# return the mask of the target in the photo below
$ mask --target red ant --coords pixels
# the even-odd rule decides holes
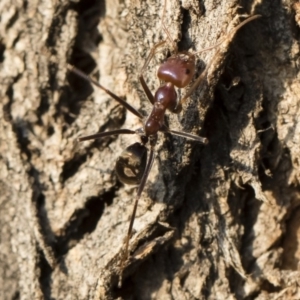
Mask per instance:
[[[121,275],[129,255],[128,250],[139,199],[143,191],[153,164],[155,156],[155,148],[158,137],[158,132],[167,133],[196,141],[205,144],[209,143],[207,138],[184,132],[177,131],[169,129],[164,123],[164,118],[166,110],[178,114],[182,109],[182,105],[204,79],[207,74],[208,66],[205,70],[195,81],[191,88],[182,99],[178,100],[175,88],[184,88],[190,83],[194,75],[196,66],[195,61],[195,54],[212,49],[220,45],[231,37],[243,26],[247,23],[261,16],[255,15],[243,21],[226,36],[213,46],[196,53],[184,52],[177,52],[166,60],[158,69],[157,76],[160,80],[164,82],[157,90],[154,96],[153,95],[144,79],[143,75],[150,61],[153,57],[157,49],[167,41],[162,41],[153,47],[140,73],[139,78],[140,82],[147,97],[153,106],[150,114],[144,122],[143,127],[136,130],[122,129],[99,133],[79,138],[79,141],[83,141],[95,139],[113,135],[128,134],[136,134],[140,136],[141,143],[135,143],[126,148],[116,162],[115,170],[120,181],[126,184],[131,184],[138,185],[137,194],[135,200],[128,230],[125,240],[124,252],[121,259],[120,268]],[[68,65],[69,70],[98,87],[104,91],[128,110],[143,121],[144,116],[136,109],[128,103],[79,70],[72,66]],[[164,24],[162,23],[163,28],[170,40],[170,36]],[[149,142],[150,148],[149,158],[148,156],[148,150],[146,146]],[[214,57],[217,57],[217,52]]]

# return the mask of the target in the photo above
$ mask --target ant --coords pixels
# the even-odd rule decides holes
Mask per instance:
[[[153,107],[151,112],[144,122],[143,127],[136,130],[121,129],[98,133],[91,135],[78,138],[80,142],[114,135],[129,134],[136,134],[140,137],[140,141],[133,144],[126,148],[117,160],[115,168],[119,180],[125,184],[129,184],[138,185],[137,191],[126,237],[124,243],[124,249],[121,257],[120,266],[120,275],[122,275],[126,262],[129,256],[129,242],[132,235],[135,217],[139,200],[144,189],[155,158],[155,148],[158,138],[158,132],[168,133],[204,144],[208,144],[208,139],[185,132],[177,131],[169,129],[164,123],[164,119],[166,111],[177,114],[181,112],[183,104],[205,78],[208,72],[208,68],[212,63],[219,51],[217,51],[212,60],[206,67],[202,73],[195,81],[184,97],[178,100],[175,87],[180,89],[188,86],[194,77],[196,66],[196,54],[210,50],[220,45],[232,36],[243,26],[249,22],[260,17],[260,15],[254,15],[243,21],[223,38],[214,45],[195,53],[186,51],[178,52],[163,21],[162,26],[173,46],[175,50],[175,54],[171,55],[166,61],[161,64],[157,72],[157,77],[164,83],[156,90],[155,95],[152,94],[144,78],[145,71],[156,52],[157,48],[161,47],[166,41],[159,42],[152,48],[139,75],[139,80],[146,95]],[[143,121],[145,117],[136,109],[128,103],[73,66],[68,65],[68,70],[76,74],[101,89],[129,111]],[[150,151],[145,145],[149,145]]]

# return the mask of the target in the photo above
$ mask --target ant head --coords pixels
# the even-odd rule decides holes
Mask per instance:
[[[181,53],[173,55],[166,60],[163,64],[161,64],[158,70],[157,75],[160,79],[166,82],[170,82],[179,88],[183,88],[189,84],[193,77],[195,72],[195,56],[188,52],[181,52]]]
[[[145,170],[147,161],[147,148],[142,144],[137,142],[131,145],[125,149],[117,160],[115,169],[118,177],[121,182],[125,184],[135,185],[139,184],[141,180]]]

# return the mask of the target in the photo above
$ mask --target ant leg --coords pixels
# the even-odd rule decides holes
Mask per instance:
[[[219,52],[218,50],[211,62],[207,65],[205,69],[199,76],[188,91],[182,99],[181,97],[180,103],[179,101],[180,105],[183,105],[186,101],[191,95],[199,85],[205,78],[206,77],[208,72],[208,68],[212,63]]]
[[[125,240],[125,246],[124,251],[121,258],[120,266],[120,270],[119,287],[121,284],[123,271],[125,266],[125,262],[127,261],[129,254],[129,243],[132,233],[133,226],[136,214],[138,202],[144,189],[146,183],[153,164],[155,156],[154,153],[154,145],[152,145],[151,148],[148,161],[143,175],[140,183],[138,189],[134,204],[133,210],[131,215],[130,222],[127,234]]]
[[[174,135],[188,139],[192,139],[193,140],[204,144],[208,144],[208,139],[204,137],[199,137],[201,136],[191,134],[186,132],[171,130],[166,126],[164,124],[161,129],[159,131],[163,132],[164,133],[170,133]]]
[[[180,101],[181,106],[185,102],[204,79],[206,77],[209,68],[213,63],[216,58],[217,60],[218,54],[221,50],[222,49],[217,50],[217,51],[212,59],[206,67],[205,69],[196,80],[193,84],[192,86],[185,95]],[[256,19],[261,17],[261,15],[255,15],[250,17],[242,22],[232,30],[223,38],[216,44],[215,45],[197,52],[198,53],[206,51],[216,47],[220,45],[226,41],[230,42],[230,38],[231,38],[235,35],[238,30],[246,24]]]
[[[96,139],[101,138],[108,136],[124,134],[134,134],[137,132],[127,129],[118,129],[120,130],[115,130],[111,131],[98,133],[91,135],[86,136],[78,138],[78,140],[79,142]]]
[[[68,70],[72,72],[89,82],[93,84],[101,89],[109,95],[120,104],[136,116],[141,119],[143,119],[143,117],[141,113],[128,103],[124,100],[116,95],[112,92],[104,87],[96,81],[92,79],[87,75],[75,67],[68,64],[67,67]]]
[[[204,144],[208,144],[208,140],[207,138],[195,135],[185,132],[178,131],[172,130],[170,130],[166,131],[174,135],[188,139],[192,139],[193,140]]]
[[[147,97],[152,104],[154,104],[154,97],[148,86],[145,81],[144,76],[145,71],[154,55],[155,55],[157,48],[161,47],[166,41],[161,41],[153,46],[140,72],[139,77],[140,82]]]

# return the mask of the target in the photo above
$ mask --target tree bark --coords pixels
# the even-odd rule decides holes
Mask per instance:
[[[298,262],[300,255],[299,190],[300,184],[299,149],[299,48],[300,4],[293,1],[184,0],[167,0],[165,8],[162,0],[138,1],[42,1],[1,0],[0,80],[1,84],[0,137],[1,141],[0,178],[1,196],[0,299],[300,299]],[[93,89],[89,83],[67,71],[67,63],[74,65],[137,108],[146,116],[152,108],[138,81],[138,76],[153,46],[163,40],[167,41],[150,62],[144,75],[153,94],[160,84],[156,74],[157,67],[175,50],[197,52],[216,43],[227,35],[225,42],[208,51],[197,54],[197,69],[195,79],[206,69],[207,74],[187,100],[180,115],[167,114],[166,123],[170,128],[208,137],[208,146],[178,137],[160,134],[156,151],[156,159],[144,192],[140,200],[130,245],[131,254],[123,272],[122,287],[118,287],[120,259],[137,188],[121,185],[114,172],[115,160],[127,146],[139,140],[136,136],[115,136],[79,144],[76,138],[101,131],[121,128],[138,129],[142,123],[101,90]],[[247,24],[234,35],[228,35],[245,17],[256,14],[263,16]],[[182,98],[188,91],[188,87],[178,92]],[[162,18],[168,31],[163,30],[161,23]]]

